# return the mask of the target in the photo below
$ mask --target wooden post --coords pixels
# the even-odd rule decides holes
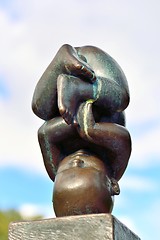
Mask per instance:
[[[37,221],[33,221],[15,222],[10,224],[9,229],[9,240],[69,240],[127,240],[139,240],[141,239],[131,231],[123,224],[113,216],[110,214],[91,214],[89,215],[83,215],[64,217],[50,219],[46,219]]]

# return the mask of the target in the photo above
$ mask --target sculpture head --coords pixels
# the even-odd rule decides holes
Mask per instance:
[[[109,170],[101,159],[97,156],[84,150],[80,150],[64,158],[60,164],[57,173],[54,186],[53,199],[54,208],[56,216],[77,215],[81,214],[100,213],[111,213],[113,206],[113,196],[119,194],[119,187],[117,181],[109,178]]]

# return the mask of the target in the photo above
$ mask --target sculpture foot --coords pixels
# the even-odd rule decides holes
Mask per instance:
[[[57,82],[58,96],[58,103],[59,111],[61,115],[68,125],[72,124],[72,123],[76,122],[75,118],[77,106],[80,100],[80,97],[78,93],[79,86],[78,88],[79,83],[79,79],[78,79],[75,77],[63,74],[61,74],[58,78]]]
[[[63,45],[60,52],[62,52],[61,58],[63,59],[65,70],[66,68],[67,74],[73,75],[87,81],[92,83],[95,82],[96,78],[94,71],[91,68],[88,64],[86,59],[84,56],[77,53],[76,49],[71,46],[67,44]]]
[[[78,111],[77,116],[77,121],[80,127],[80,133],[83,138],[84,136],[88,138],[88,140],[91,140],[89,134],[88,135],[88,130],[89,128],[93,128],[95,124],[95,122],[92,111],[92,105],[94,101],[95,103],[95,100],[92,99],[88,100],[84,103],[81,104]]]

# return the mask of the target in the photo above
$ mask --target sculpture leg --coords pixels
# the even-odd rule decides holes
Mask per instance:
[[[104,109],[110,114],[111,113],[112,114],[118,111],[119,112],[123,111],[128,105],[129,103],[129,95],[127,91],[120,86],[117,82],[107,78],[99,77],[95,83],[93,85],[93,89],[95,89],[94,94],[96,98],[95,105]]]
[[[94,72],[91,68],[86,62],[84,57],[77,54],[77,53],[76,49],[71,46],[67,44],[64,44],[59,50],[56,55],[47,68],[38,82],[34,92],[32,103],[32,108],[35,114],[41,118],[45,120],[49,120],[57,116],[58,116],[57,99],[57,79],[60,74],[71,74],[69,75],[77,76],[88,82],[94,82],[96,78],[95,79],[95,74]]]
[[[92,68],[89,66],[85,57],[77,52],[76,48],[72,47],[71,45],[65,44],[59,49],[59,50],[56,56],[56,61],[58,62],[64,67],[62,72],[61,73],[71,74],[72,75],[77,76],[82,79],[92,83],[96,80],[95,74]]]
[[[80,102],[82,102],[88,99],[93,99],[93,85],[78,78],[70,75],[62,74],[58,77],[57,82],[58,100],[58,104],[59,110],[61,115],[67,123],[67,124],[71,124],[75,121],[76,123],[75,116],[78,108],[80,104]]]

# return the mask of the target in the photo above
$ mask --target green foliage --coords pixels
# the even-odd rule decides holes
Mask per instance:
[[[22,218],[22,217],[18,211],[10,209],[12,210],[4,211],[0,211],[0,240],[7,240],[8,238],[8,227],[10,222],[25,220],[35,220],[42,219],[42,216],[38,215],[40,216],[33,216],[32,218],[28,219],[26,219]]]

